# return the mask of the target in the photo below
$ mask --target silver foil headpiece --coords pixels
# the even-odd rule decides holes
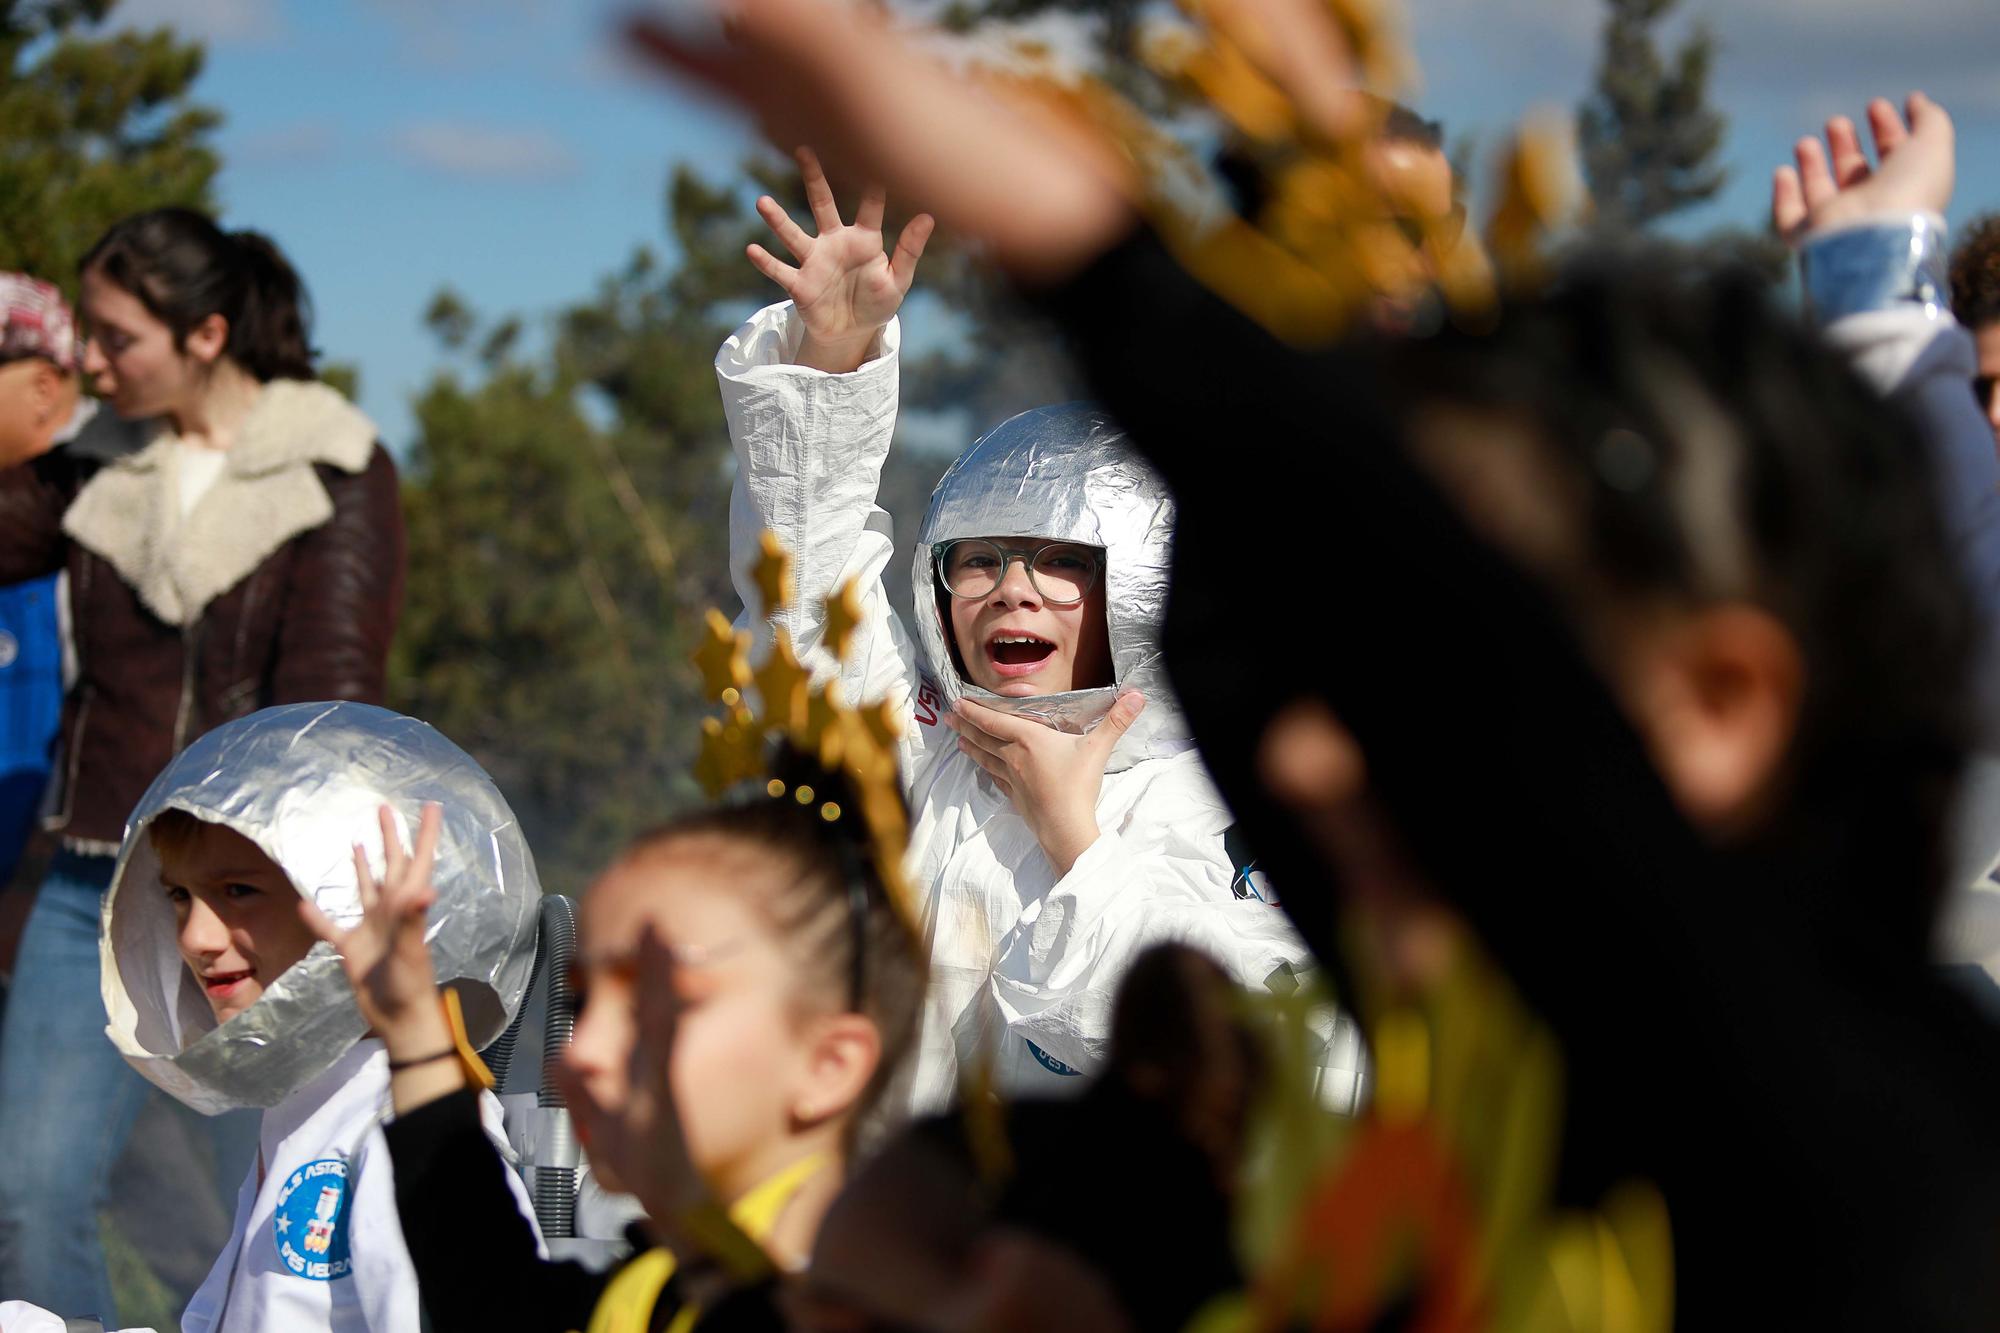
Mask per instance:
[[[383,863],[378,808],[389,804],[407,847],[426,801],[440,802],[443,815],[427,934],[438,978],[459,989],[471,1041],[482,1048],[501,1033],[522,1001],[532,965],[540,887],[529,849],[507,801],[476,761],[429,725],[380,708],[343,702],[278,706],[222,726],[195,741],[156,779],[133,812],[105,904],[101,935],[102,989],[111,1041],[141,1074],[189,1106],[210,1114],[241,1106],[272,1107],[333,1065],[366,1031],[337,955],[323,942],[268,986],[255,1003],[220,1026],[177,948],[175,913],[159,882],[159,862],[146,828],[164,811],[177,809],[242,834],[282,868],[296,889],[342,926],[361,918],[352,847],[361,843],[379,874]]]
[[[1825,326],[1851,314],[1914,306],[1935,322],[1943,319],[1951,307],[1948,250],[1943,219],[1932,213],[1917,213],[1905,219],[1874,219],[1816,234],[1805,240],[1800,253],[1801,276],[1807,307],[1816,323]]]
[[[1186,727],[1166,679],[1159,639],[1167,592],[1175,506],[1165,482],[1129,446],[1123,431],[1109,416],[1086,402],[1034,408],[993,427],[958,458],[938,482],[913,554],[914,613],[924,672],[949,707],[963,697],[1079,735],[1096,727],[1123,690],[1137,689],[1147,697],[1147,707],[1112,753],[1113,770],[1187,747]],[[1114,682],[1111,686],[1018,698],[996,695],[964,678],[952,650],[948,612],[943,605],[933,551],[937,544],[971,537],[1030,537],[1098,546],[1105,552],[1105,600]]]

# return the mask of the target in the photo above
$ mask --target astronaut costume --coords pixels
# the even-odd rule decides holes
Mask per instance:
[[[131,819],[103,914],[102,987],[112,1041],[140,1073],[188,1105],[209,1114],[239,1106],[263,1107],[259,1157],[240,1189],[230,1242],[182,1317],[186,1333],[311,1329],[417,1332],[420,1319],[416,1276],[399,1225],[391,1163],[380,1127],[391,1111],[386,1051],[366,1031],[338,957],[324,942],[275,980],[251,1007],[220,1025],[176,946],[176,920],[146,826],[163,811],[176,808],[250,838],[330,918],[349,927],[361,917],[351,847],[362,842],[379,873],[382,863],[378,808],[388,802],[407,846],[424,802],[438,801],[444,813],[427,935],[439,979],[459,991],[471,1042],[482,1048],[502,1031],[523,999],[532,966],[540,888],[529,851],[505,799],[473,760],[427,724],[361,703],[312,703],[269,708],[214,730],[184,751],[150,787]],[[497,1100],[481,1094],[484,1124],[504,1155],[507,1146]],[[532,1221],[533,1211],[518,1179],[507,1173],[517,1204]]]
[[[837,668],[822,644],[825,596],[854,578],[864,612],[840,678],[847,702],[890,698],[905,722],[900,758],[913,816],[908,867],[931,943],[929,993],[910,1080],[909,1109],[931,1111],[954,1101],[962,1078],[984,1062],[1005,1094],[1071,1092],[1103,1063],[1115,988],[1131,960],[1149,944],[1176,939],[1206,950],[1246,986],[1289,986],[1310,955],[1282,912],[1259,897],[1223,845],[1232,818],[1207,778],[1165,677],[1156,637],[1167,586],[1173,499],[1106,416],[1080,403],[1028,411],[988,431],[941,478],[915,547],[916,643],[888,605],[880,577],[893,553],[890,519],[875,501],[897,414],[900,328],[892,320],[867,364],[838,376],[791,364],[804,329],[788,301],[761,310],[724,342],[715,362],[738,466],[731,508],[731,568],[746,606],[760,606],[749,577],[762,530],[771,529],[795,558],[796,598],[776,619],[821,679]],[[1114,686],[1020,699],[992,695],[960,675],[933,567],[933,545],[964,537],[1032,537],[1101,547]],[[1146,708],[1112,751],[1096,807],[1101,836],[1060,878],[1025,821],[943,723],[960,697],[1080,733],[1100,722],[1122,690],[1145,694]],[[1329,1054],[1326,1101],[1349,1106],[1358,1091],[1361,1056],[1353,1026],[1343,1023]],[[758,660],[772,637],[769,622],[745,616]]]

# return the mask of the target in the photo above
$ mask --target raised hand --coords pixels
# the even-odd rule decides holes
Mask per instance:
[[[829,5],[820,0],[729,0],[725,19],[718,0],[692,6],[714,20],[697,32],[652,10],[631,15],[625,30],[635,54],[755,110],[779,143],[812,139],[839,161],[907,196],[920,197],[955,229],[986,242],[997,261],[1029,280],[1058,281],[1119,240],[1135,223],[1130,158],[1104,135],[1066,112],[995,81],[969,90],[967,74],[917,49],[872,6]],[[726,24],[728,41],[716,41],[716,31]]]
[[[865,189],[851,224],[844,223],[818,159],[808,147],[796,151],[817,233],[809,237],[770,195],[757,200],[758,213],[798,263],[794,268],[754,242],[746,250],[751,263],[792,298],[805,330],[796,363],[836,373],[851,371],[861,364],[877,334],[895,314],[910,289],[917,264],[935,225],[929,214],[918,214],[903,229],[892,256],[885,253],[882,226],[886,196],[878,186]]]
[[[1096,804],[1112,749],[1145,708],[1144,696],[1133,690],[1122,695],[1096,729],[1082,736],[1059,732],[1037,721],[1013,716],[967,699],[961,701],[949,721],[959,738],[959,747],[993,778],[1026,822],[1059,874],[1064,874],[1097,839]]]
[[[1775,230],[1794,243],[1808,232],[1876,218],[1904,217],[1921,212],[1943,213],[1951,201],[1955,176],[1955,130],[1946,110],[1921,93],[1912,93],[1907,102],[1908,122],[1887,99],[1877,98],[1868,104],[1867,117],[1880,165],[1871,168],[1852,120],[1837,116],[1825,124],[1825,141],[1806,135],[1795,147],[1796,164],[1774,169],[1771,213]]]
[[[378,884],[358,843],[353,850],[363,919],[351,929],[341,929],[309,900],[301,899],[300,913],[307,925],[338,952],[362,1014],[387,1047],[392,1062],[408,1061],[451,1049],[452,1038],[438,1001],[437,980],[425,937],[427,911],[436,898],[432,877],[441,824],[441,808],[428,802],[422,812],[414,850],[406,854],[389,805],[379,809],[386,871]],[[439,1061],[427,1071],[433,1081],[448,1074],[451,1087],[463,1082],[455,1062]],[[398,1109],[407,1109],[399,1089]]]
[[[681,1125],[670,1073],[683,1003],[675,976],[679,963],[672,948],[649,925],[641,937],[633,959],[635,1023],[627,1087],[623,1106],[607,1106],[597,1100],[589,1083],[566,1064],[558,1067],[558,1081],[570,1106],[584,1108],[593,1127],[590,1149],[593,1159],[609,1166],[623,1186],[642,1202],[658,1227],[668,1232],[710,1199],[708,1187],[694,1166]]]

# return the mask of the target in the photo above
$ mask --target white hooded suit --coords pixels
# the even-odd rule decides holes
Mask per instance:
[[[325,1329],[346,1333],[419,1333],[418,1283],[395,1205],[393,1164],[380,1127],[391,1111],[387,1056],[380,1041],[369,1038],[337,955],[323,942],[272,982],[249,1008],[219,1025],[176,947],[176,915],[163,890],[148,824],[173,808],[244,835],[285,872],[293,887],[344,926],[361,916],[351,847],[361,842],[381,873],[380,805],[393,806],[406,846],[425,801],[439,801],[443,817],[426,938],[439,978],[459,991],[472,1043],[483,1048],[503,1031],[523,999],[532,966],[540,888],[526,843],[504,798],[474,761],[427,724],[361,703],[310,703],[269,708],[218,728],[192,743],[155,781],[134,812],[105,904],[101,948],[107,1034],[139,1072],[185,1103],[210,1114],[238,1106],[264,1107],[258,1155],[239,1192],[230,1241],[181,1319],[187,1333]],[[508,1153],[498,1101],[483,1093],[481,1115],[503,1156]],[[507,1179],[523,1216],[534,1217],[520,1180],[509,1170]]]
[[[1246,986],[1289,988],[1310,955],[1279,908],[1256,897],[1223,846],[1231,816],[1207,779],[1163,674],[1157,638],[1172,528],[1172,499],[1104,416],[1082,405],[1040,409],[1004,422],[971,448],[940,482],[916,550],[918,642],[914,644],[885,597],[880,576],[893,554],[890,518],[875,501],[897,414],[900,327],[889,324],[872,359],[851,374],[833,375],[791,364],[802,330],[789,301],[758,312],[721,347],[716,366],[738,466],[731,508],[731,566],[746,607],[759,606],[749,575],[761,531],[771,529],[796,558],[796,601],[777,617],[819,679],[837,669],[822,643],[825,596],[855,578],[865,612],[840,680],[846,699],[859,703],[889,697],[906,720],[900,757],[913,817],[908,869],[930,940],[930,987],[911,1079],[910,1109],[928,1111],[952,1102],[964,1076],[985,1061],[1002,1094],[1068,1092],[1103,1065],[1115,990],[1132,958],[1155,942],[1182,941],[1208,952]],[[931,543],[972,536],[1042,537],[1102,547],[1114,686],[1018,701],[989,695],[960,677],[933,594]],[[942,723],[953,702],[965,696],[1072,731],[1094,727],[1123,688],[1144,692],[1148,706],[1113,751],[1096,806],[1101,837],[1060,877],[1026,823]],[[1351,1104],[1359,1077],[1359,1044],[1345,1024],[1330,1058],[1329,1102]],[[746,613],[758,660],[770,642],[768,623]]]

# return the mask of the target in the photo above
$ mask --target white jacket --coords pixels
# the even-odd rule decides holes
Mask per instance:
[[[841,677],[845,698],[856,703],[890,697],[907,720],[900,758],[913,814],[908,871],[930,942],[930,987],[910,1084],[911,1110],[934,1110],[954,1101],[963,1077],[985,1060],[1004,1094],[1068,1092],[1103,1064],[1116,988],[1132,958],[1154,942],[1182,940],[1213,956],[1246,986],[1286,983],[1310,955],[1279,908],[1232,891],[1236,868],[1222,845],[1231,817],[1187,740],[1152,744],[1145,759],[1106,773],[1096,811],[1102,835],[1060,878],[1025,822],[942,724],[939,692],[921,679],[910,638],[888,602],[880,579],[893,550],[890,517],[875,502],[897,414],[900,329],[891,322],[873,359],[851,374],[833,375],[791,364],[802,330],[788,302],[761,310],[724,343],[715,362],[738,466],[730,519],[730,564],[746,609],[760,606],[749,572],[767,528],[795,555],[796,602],[778,617],[818,679],[837,669],[822,643],[823,599],[851,576],[858,582],[865,614]],[[1349,1087],[1328,1090],[1329,1101],[1351,1102],[1361,1057],[1349,1028],[1338,1061]],[[770,625],[746,611],[756,661],[768,649]]]
[[[230,1240],[181,1319],[182,1333],[263,1333],[278,1330],[331,1330],[335,1333],[419,1333],[420,1315],[417,1275],[406,1248],[395,1199],[393,1163],[380,1128],[391,1109],[386,1053],[379,1040],[364,1039],[332,1067],[263,1115],[258,1156],[240,1189]],[[479,1098],[485,1128],[503,1156],[508,1153],[498,1102],[487,1092]],[[517,1176],[496,1163],[505,1173],[523,1215],[533,1218],[533,1209]],[[463,1225],[477,1229],[481,1219],[467,1216]]]

